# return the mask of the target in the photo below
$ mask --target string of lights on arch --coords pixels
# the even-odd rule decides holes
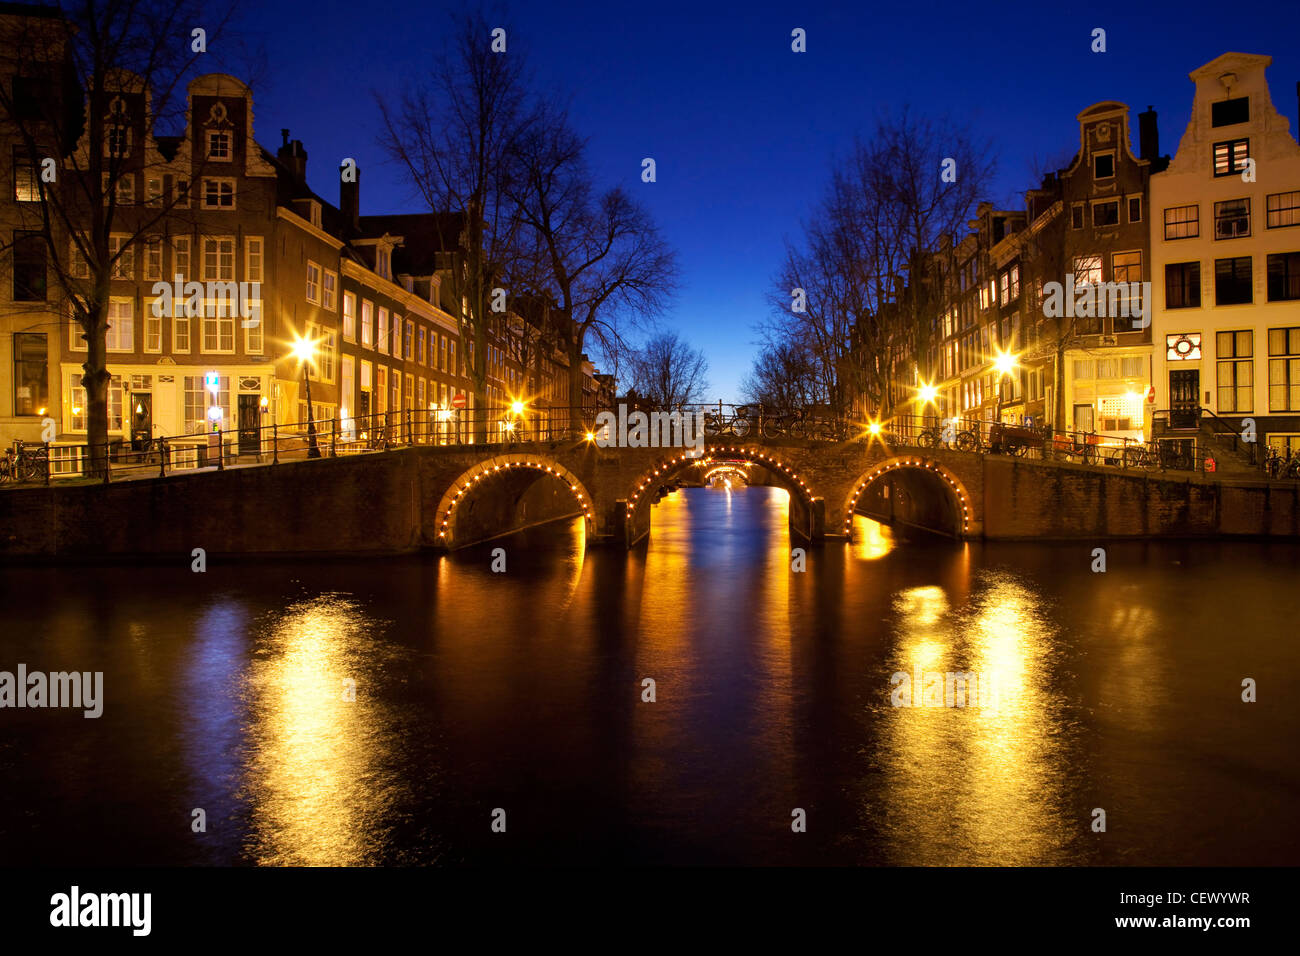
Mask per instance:
[[[697,462],[702,464],[714,461],[713,455],[720,452],[728,452],[749,456],[750,463],[772,468],[790,480],[802,493],[805,500],[810,502],[812,498],[811,489],[792,468],[778,459],[753,449],[733,446],[714,446],[709,449],[709,457],[699,459],[688,453],[664,459],[657,463],[652,473],[646,471],[628,502],[626,512],[629,517],[634,513],[641,495],[653,482],[653,478],[684,462]]]
[[[870,472],[854,491],[846,510],[843,529],[846,535],[851,533],[852,521],[858,499],[868,486],[877,478],[893,470],[905,467],[922,468],[933,473],[944,480],[952,490],[957,498],[962,510],[962,531],[964,535],[969,530],[970,504],[967,495],[958,483],[943,469],[933,462],[919,459],[897,459],[882,463]]]
[[[581,507],[584,517],[588,522],[592,518],[590,500],[579,488],[577,481],[567,470],[537,461],[522,460],[505,462],[485,462],[477,473],[470,475],[466,474],[457,479],[455,493],[451,495],[445,511],[440,512],[439,538],[445,540],[450,519],[459,503],[468,495],[478,482],[514,468],[528,469],[551,475],[566,483]]]

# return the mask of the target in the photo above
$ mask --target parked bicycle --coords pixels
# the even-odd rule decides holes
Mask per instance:
[[[4,457],[0,461],[0,482],[20,482],[44,480],[49,469],[48,451],[44,445],[29,447],[19,439],[14,447],[6,451]]]

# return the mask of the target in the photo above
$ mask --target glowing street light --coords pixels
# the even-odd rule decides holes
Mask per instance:
[[[923,406],[933,404],[937,398],[939,389],[935,385],[928,383],[922,383],[917,390],[917,402]]]
[[[302,367],[305,386],[305,393],[308,415],[308,426],[307,430],[308,440],[308,458],[320,458],[321,454],[317,441],[317,434],[314,422],[314,413],[310,387],[309,367],[314,361],[315,348],[316,344],[315,340],[295,336],[295,340],[291,348],[291,354],[298,359]]]
[[[997,421],[1001,422],[1003,399],[1003,378],[1013,373],[1018,367],[1018,357],[1012,353],[998,351],[995,356],[993,364],[995,369],[998,373],[997,394],[998,398],[997,409]]]
[[[517,416],[523,414],[525,410],[525,403],[520,400],[514,400],[511,405],[511,410],[513,414]]]

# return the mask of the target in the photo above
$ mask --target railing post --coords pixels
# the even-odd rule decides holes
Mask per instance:
[[[278,464],[278,423],[273,422],[272,428],[273,430],[273,459],[272,464]]]
[[[157,440],[160,459],[160,478],[165,477],[166,471],[166,466],[168,454],[165,439],[161,438]]]
[[[217,455],[217,465],[219,471],[224,470],[224,439],[222,430],[219,426],[216,431],[218,440]]]
[[[44,483],[47,488],[51,483],[52,461],[49,441],[45,443],[45,479]]]
[[[337,457],[337,436],[339,423],[339,419],[337,415],[335,415],[332,420],[331,447],[331,457]]]
[[[110,443],[107,441],[105,442],[104,483],[106,485],[110,484],[111,476],[111,452]]]

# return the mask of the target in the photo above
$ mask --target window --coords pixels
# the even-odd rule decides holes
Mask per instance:
[[[89,265],[88,260],[78,245],[77,241],[74,237],[70,240],[69,265],[69,273],[71,277],[84,279],[89,278]]]
[[[1216,334],[1218,402],[1218,412],[1246,413],[1252,411],[1253,375],[1253,332],[1249,330],[1220,332]]]
[[[1103,281],[1102,276],[1102,261],[1100,256],[1076,257],[1074,264],[1074,274],[1076,286],[1086,284],[1099,284]]]
[[[1169,208],[1164,209],[1164,236],[1166,240],[1172,240],[1186,238],[1194,238],[1199,236],[1199,208],[1196,204]]]
[[[245,354],[256,355],[263,353],[264,333],[264,327],[262,309],[262,301],[252,299],[249,303],[249,318],[241,323],[244,329],[244,344]]]
[[[203,281],[234,281],[235,242],[233,237],[204,237],[203,242]]]
[[[322,307],[326,310],[331,311],[335,311],[337,307],[337,273],[330,271],[323,271],[322,300]]]
[[[373,344],[372,325],[373,327],[373,303],[368,300],[362,300],[361,325],[361,341],[363,346],[367,348],[371,348]]]
[[[108,306],[108,327],[106,339],[106,349],[111,352],[130,352],[134,350],[133,331],[133,300],[129,298],[112,298]]]
[[[38,178],[37,166],[32,156],[16,146],[13,151],[14,197],[15,201],[24,202],[36,202],[40,200],[40,188]]]
[[[412,360],[414,357],[413,345],[414,337],[414,323],[408,320],[405,324],[405,332],[403,353],[403,357],[408,360]]]
[[[1094,179],[1102,179],[1113,178],[1115,174],[1115,155],[1113,151],[1093,154],[1093,167]]]
[[[190,255],[191,245],[189,236],[177,236],[172,238],[173,258],[173,275],[180,276],[182,280],[190,275]]]
[[[1165,286],[1165,306],[1170,309],[1199,307],[1201,303],[1200,284],[1200,262],[1171,263],[1166,265]]]
[[[128,155],[130,150],[131,132],[129,128],[123,125],[111,124],[106,127],[105,149],[108,156],[120,158]]]
[[[206,387],[205,376],[183,376],[185,413],[185,430],[187,434],[204,434],[211,428],[211,420],[208,416],[209,406],[215,405],[221,408],[223,413],[220,423],[223,429],[229,428],[231,414],[230,395],[230,378],[226,376],[219,376],[217,389],[215,395]]]
[[[47,296],[46,246],[41,233],[15,231],[12,250],[13,270],[13,280],[12,299],[17,302],[32,302],[45,301]]]
[[[1116,283],[1118,294],[1118,314],[1111,317],[1114,332],[1135,331],[1142,329],[1142,256],[1140,251],[1132,251],[1112,254],[1112,281]]]
[[[235,206],[234,179],[204,178],[203,185],[202,204],[204,209],[222,209],[233,210]]]
[[[47,337],[45,333],[29,333],[13,334],[14,378],[14,400],[13,407],[15,416],[36,416],[46,414],[48,405],[47,348]]]
[[[259,283],[263,282],[263,251],[264,247],[263,238],[259,237],[246,237],[245,242],[245,281]]]
[[[175,200],[174,205],[179,208],[188,208],[189,204],[189,184],[188,179],[181,177],[176,177],[172,184]],[[172,177],[165,177],[166,180]]]
[[[456,343],[454,339],[449,341],[449,359],[450,363],[449,370],[454,374],[459,374],[456,365]]]
[[[445,372],[448,371],[448,361],[447,338],[441,335],[439,339],[440,355],[440,369]]]
[[[392,317],[392,353],[394,357],[402,358],[402,320],[400,315],[394,313]]]
[[[335,375],[335,358],[337,351],[337,334],[335,330],[329,329],[318,335],[320,344],[317,357],[317,367],[319,371],[320,381],[327,383],[333,383]]]
[[[343,296],[343,337],[346,342],[356,342],[356,298],[354,293],[345,292]]]
[[[1128,197],[1128,220],[1130,224],[1138,223],[1142,222],[1142,200],[1140,196]]]
[[[417,332],[417,361],[422,366],[427,364],[426,360],[427,356],[426,347],[426,328],[420,327]]]
[[[146,177],[146,201],[149,206],[154,207],[158,207],[162,205],[163,191],[163,182],[161,178],[157,177]]]
[[[112,261],[111,278],[118,279],[134,279],[135,275],[134,264],[134,248],[128,241],[129,237],[122,235],[110,236],[109,247],[110,261]]]
[[[1246,167],[1249,154],[1249,139],[1242,139],[1217,143],[1213,147],[1213,157],[1214,177],[1220,177],[1234,175]]]
[[[394,411],[400,411],[401,407],[401,392],[402,376],[400,372],[394,369],[389,376],[391,389],[390,402],[389,408]]]
[[[163,250],[161,237],[154,236],[147,239],[145,245],[144,280],[161,280],[163,269]]]
[[[208,159],[219,162],[228,162],[232,159],[231,134],[230,130],[208,130],[207,135],[207,143]]]
[[[389,351],[389,320],[388,309],[381,306],[378,310],[378,332],[377,347],[378,351],[387,354]]]
[[[207,353],[233,353],[235,349],[235,314],[239,305],[228,297],[205,301],[202,319],[202,330],[201,351]]]
[[[69,429],[75,431],[86,431],[87,405],[86,393],[82,383],[83,372],[77,371],[68,374],[68,385],[67,389],[69,416]],[[108,389],[108,426],[110,431],[121,431],[123,423],[122,410],[122,378],[115,375],[111,377]]]
[[[321,268],[315,262],[308,260],[306,266],[306,298],[309,303],[319,305],[321,301]]]
[[[1002,305],[1007,305],[1010,300],[1010,276],[1009,272],[1005,272],[1000,275],[999,286],[1000,291],[999,302]]]
[[[1300,300],[1300,252],[1270,254],[1267,258],[1267,289],[1268,301],[1281,301]]]
[[[414,376],[408,372],[405,376],[404,406],[407,410],[411,410],[414,397]]]
[[[1215,240],[1248,236],[1250,232],[1250,219],[1249,198],[1243,198],[1214,203],[1215,227]]]
[[[1300,411],[1300,327],[1268,329],[1269,361],[1269,411]]]
[[[180,313],[184,310],[177,308],[177,314],[173,320],[173,344],[172,349],[174,353],[190,353],[190,331],[191,319],[187,316]]]
[[[1266,199],[1266,228],[1273,228],[1300,225],[1300,190],[1268,195]]]
[[[1071,209],[1071,227],[1074,229],[1082,229],[1084,226],[1084,206],[1080,203],[1075,203]],[[963,282],[963,289],[965,288]]]
[[[1250,256],[1215,260],[1216,305],[1250,304],[1253,300],[1252,283],[1252,266]]]
[[[155,314],[154,307],[146,307],[144,311],[145,323],[145,332],[144,351],[150,353],[160,353],[162,349],[163,323],[164,319],[161,314]],[[157,313],[162,313],[160,308]]]
[[[1119,223],[1119,200],[1111,200],[1092,203],[1092,218],[1094,227],[1115,225]]]
[[[1236,97],[1213,103],[1211,109],[1212,128],[1216,128],[1249,122],[1249,97]]]
[[[375,407],[374,411],[381,414],[385,412],[387,408],[387,370],[386,366],[380,365],[376,365],[375,370]]]

